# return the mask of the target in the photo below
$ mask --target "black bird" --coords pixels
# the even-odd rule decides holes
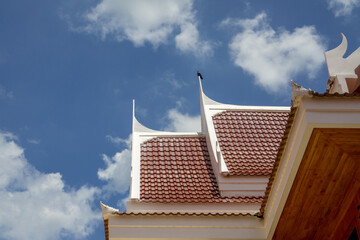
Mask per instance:
[[[200,72],[198,70],[197,72],[197,76],[200,77],[201,81],[203,78]]]

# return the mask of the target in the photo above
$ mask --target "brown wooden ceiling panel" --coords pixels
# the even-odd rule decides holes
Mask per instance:
[[[346,213],[352,203],[360,190],[360,184],[357,182],[360,177],[360,129],[314,129],[301,163],[274,235],[272,239],[333,239],[337,229],[344,228],[341,224],[346,217]],[[339,233],[336,237],[341,236],[341,231],[337,231]]]

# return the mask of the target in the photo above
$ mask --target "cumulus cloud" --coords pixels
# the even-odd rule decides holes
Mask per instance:
[[[95,196],[99,191],[97,188],[84,186],[78,189],[67,189],[60,173],[42,173],[29,164],[24,154],[24,149],[16,143],[16,137],[10,133],[6,133],[0,132],[0,197],[1,201],[0,208],[0,239],[58,239],[62,237],[69,236],[77,238],[83,238],[92,233],[94,225],[101,220],[101,212],[93,210],[91,206],[94,200]]]
[[[219,25],[224,26],[240,27],[241,31],[233,37],[229,45],[230,53],[235,65],[240,67],[247,72],[255,77],[255,83],[259,85],[269,92],[278,92],[282,87],[287,86],[289,81],[297,75],[301,73],[307,74],[310,78],[314,78],[324,61],[323,55],[325,47],[320,36],[314,26],[304,26],[300,28],[296,28],[291,32],[283,29],[276,31],[269,25],[266,13],[262,13],[251,19],[226,19]]]
[[[167,131],[184,132],[200,132],[201,130],[201,117],[200,115],[192,116],[186,113],[185,114],[181,113],[178,109],[174,108],[169,110],[166,117],[169,121],[169,124],[163,129]]]
[[[106,168],[98,170],[98,178],[104,181],[107,181],[107,184],[103,188],[106,192],[111,193],[118,193],[122,194],[128,192],[130,184],[131,160],[131,135],[125,139],[117,137],[106,136],[109,140],[117,144],[120,143],[126,143],[126,148],[121,151],[116,153],[113,157],[109,157],[108,155],[104,154],[102,156],[104,163],[105,161]]]
[[[354,8],[359,7],[360,7],[360,0],[328,0],[328,6],[333,12],[335,16],[335,17],[346,16],[351,14]]]
[[[176,47],[180,50],[184,52],[192,52],[196,54],[194,55],[201,56],[208,56],[213,54],[213,49],[212,51],[213,44],[208,41],[200,41],[199,32],[197,28],[194,24],[189,22],[185,24],[181,25],[181,33],[179,34],[175,37]]]
[[[156,48],[160,45],[168,42],[168,40],[176,34],[175,39],[176,47],[183,52],[190,52],[196,55],[212,55],[212,50],[211,43],[200,39],[195,18],[195,12],[193,9],[193,0],[155,0],[151,1],[145,0],[134,0],[130,1],[124,0],[102,0],[99,4],[87,12],[84,17],[87,23],[80,31],[97,34],[103,39],[111,37],[118,41],[129,40],[136,46],[142,46],[148,42]]]
[[[131,143],[131,134],[127,137],[129,138],[124,139],[119,137],[114,137],[110,135],[106,135],[106,137],[105,138],[111,142],[115,144],[124,144],[128,147],[130,147]]]

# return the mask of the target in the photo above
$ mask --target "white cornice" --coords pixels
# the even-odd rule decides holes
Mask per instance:
[[[265,237],[262,226],[263,221],[255,216],[200,216],[178,215],[165,216],[163,215],[138,215],[128,216],[120,215],[109,218],[108,226],[110,239],[170,239],[213,239],[252,239],[257,240],[266,238]]]

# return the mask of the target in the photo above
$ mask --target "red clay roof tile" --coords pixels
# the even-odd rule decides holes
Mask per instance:
[[[141,144],[140,190],[140,201],[151,202],[205,202],[242,202],[246,203],[250,202],[257,203],[262,203],[262,198],[250,197],[240,198],[242,197],[230,197],[221,198],[215,177],[213,172],[207,147],[205,137],[158,137]],[[175,146],[181,146],[182,145],[190,146],[192,150],[179,149]],[[161,155],[171,155],[171,159],[161,159]]]
[[[188,212],[124,212],[114,211],[113,214],[116,214],[122,216],[255,216],[258,214],[242,213],[229,213],[225,212],[215,213],[210,212],[208,213]]]
[[[243,111],[226,111],[213,116],[215,130],[224,159],[229,171],[229,175],[261,175],[265,176],[270,175],[273,167],[281,140],[284,133],[289,113],[285,112]]]

